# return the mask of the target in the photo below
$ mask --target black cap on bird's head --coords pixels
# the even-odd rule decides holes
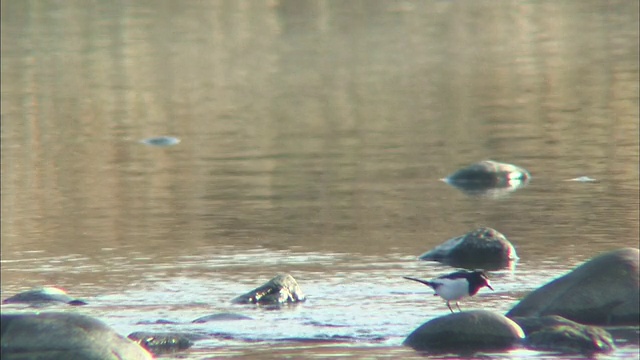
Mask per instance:
[[[490,283],[490,281],[486,273],[482,270],[478,270],[474,271],[474,274],[477,274],[478,279],[480,280],[480,284],[487,287],[493,291],[494,291]]]

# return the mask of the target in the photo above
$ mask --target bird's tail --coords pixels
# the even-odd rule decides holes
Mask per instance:
[[[414,281],[419,282],[432,288],[435,288],[435,284],[434,284],[431,282],[424,280],[415,278],[407,277],[402,277],[405,279]]]

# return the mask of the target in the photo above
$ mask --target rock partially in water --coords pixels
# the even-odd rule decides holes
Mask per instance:
[[[101,360],[127,359],[136,360],[147,360],[152,359],[151,355],[143,348],[118,334],[99,320],[83,315],[71,313],[53,313],[13,314],[2,314],[1,319],[2,327],[1,342],[2,360],[23,360],[27,359],[50,360],[84,359]]]
[[[76,299],[70,296],[62,289],[54,287],[38,287],[15,295],[4,300],[3,304],[20,303],[29,304],[35,306],[42,306],[54,303],[65,303],[71,305],[86,305],[87,303],[82,300]]]
[[[524,336],[522,329],[514,322],[503,315],[484,310],[476,310],[454,313],[436,318],[423,324],[419,327],[406,338],[403,344],[416,350],[432,353],[445,353],[468,354],[487,351],[506,351],[521,343]]]
[[[440,262],[455,267],[474,269],[496,270],[506,268],[512,268],[518,260],[518,256],[514,247],[505,236],[496,230],[488,227],[483,227],[472,231],[464,235],[457,237],[451,239],[431,250],[419,256],[420,260]]]
[[[218,313],[215,314],[204,316],[196,319],[191,322],[194,323],[204,323],[214,321],[230,321],[249,320],[253,320],[253,318],[244,315],[232,313]]]
[[[587,176],[580,176],[580,177],[569,179],[564,181],[584,182],[583,183],[593,182],[597,182],[597,180],[593,178],[591,178]]]
[[[173,146],[179,144],[181,140],[178,138],[173,137],[169,136],[161,136],[157,137],[153,137],[144,139],[140,141],[141,143],[152,146],[160,147],[164,147]]]
[[[283,274],[273,278],[263,285],[251,291],[232,300],[233,303],[242,304],[279,305],[277,304],[295,303],[305,301],[305,296],[294,278],[288,274]]]
[[[184,350],[190,348],[193,344],[192,340],[197,340],[203,338],[200,336],[186,333],[172,332],[136,332],[129,334],[128,338],[137,343],[152,353],[157,355],[160,354],[171,353]]]
[[[567,274],[554,280],[529,294],[507,313],[507,317],[541,317],[547,315],[558,315],[579,323],[604,326],[623,325],[639,325],[640,319],[640,309],[638,305],[640,300],[639,263],[639,249],[626,248],[609,252],[596,257],[576,268]]]
[[[605,329],[595,326],[583,325],[564,318],[559,316],[546,316],[542,317],[516,317],[512,319],[521,326],[526,335],[525,341],[525,345],[532,350],[547,351],[551,351],[569,354],[584,354],[589,355],[597,353],[607,353],[613,351],[615,347],[614,341],[611,335]]]
[[[509,164],[497,162],[489,160],[485,160],[471,165],[460,170],[443,179],[448,184],[455,187],[469,195],[491,197],[497,198],[508,194],[527,185],[530,179],[530,173],[522,168]]]

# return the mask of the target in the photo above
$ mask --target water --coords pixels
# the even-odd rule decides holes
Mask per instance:
[[[190,331],[215,335],[184,353],[162,358],[410,357],[418,355],[399,344],[419,324],[448,312],[443,301],[401,276],[432,277],[452,271],[446,266],[415,261],[417,256],[450,238],[484,225],[503,232],[516,247],[520,260],[515,270],[491,273],[495,293],[486,289],[460,305],[465,309],[484,308],[506,313],[523,295],[603,251],[638,245],[638,2],[621,1],[509,2],[419,1],[285,1],[261,2],[222,1],[181,3],[172,1],[100,2],[4,1],[1,6],[2,47],[2,298],[37,285],[58,285],[91,304],[81,308],[53,307],[95,315],[124,335],[134,331]],[[529,170],[534,178],[528,186],[501,199],[471,198],[438,180],[462,167],[485,158],[512,163]],[[309,298],[305,304],[276,311],[230,304],[231,299],[284,272],[294,275]],[[248,315],[256,321],[189,324],[196,317],[227,311]],[[169,136],[181,140],[172,147],[149,147],[139,141],[156,136]],[[548,354],[519,350],[491,358],[554,358]],[[609,358],[637,357],[638,344],[624,345]],[[139,324],[160,319],[175,321],[173,325]],[[3,310],[23,311],[19,305],[2,306]],[[583,176],[598,182],[565,181]]]

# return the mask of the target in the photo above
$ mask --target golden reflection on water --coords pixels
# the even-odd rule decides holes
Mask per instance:
[[[173,1],[97,2],[3,1],[2,25],[2,289],[14,291],[45,283],[97,293],[137,286],[146,275],[158,281],[179,275],[185,258],[205,254],[214,258],[227,252],[260,251],[265,259],[278,259],[267,272],[300,270],[295,254],[327,254],[332,259],[314,266],[313,275],[354,281],[344,263],[364,267],[387,257],[406,260],[481,225],[495,227],[514,243],[525,269],[563,271],[603,251],[638,244],[638,2],[620,1],[507,2],[419,1],[280,1],[258,2],[219,1],[182,3]],[[530,186],[499,200],[469,198],[437,181],[461,167],[485,158],[512,163],[530,170],[533,176]],[[174,136],[182,141],[173,147],[152,148],[138,142],[153,136]],[[257,260],[225,272],[235,279],[260,270],[264,264]],[[421,267],[408,260],[405,267],[386,270],[393,279]],[[597,183],[563,182],[582,175],[598,179]],[[201,271],[211,271],[204,262]]]

